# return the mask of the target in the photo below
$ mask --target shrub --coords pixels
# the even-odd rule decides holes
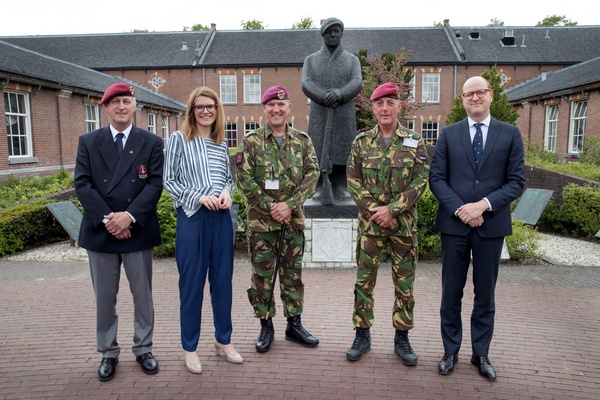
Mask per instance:
[[[550,203],[542,215],[543,219],[551,224],[552,228],[562,234],[572,236],[594,237],[595,233],[600,230],[600,186],[568,184],[563,190],[562,196],[563,202],[560,207],[554,203]]]
[[[512,261],[535,260],[539,260],[540,257],[537,255],[538,243],[540,239],[540,233],[529,225],[525,224],[522,221],[514,220],[512,222],[513,235],[506,237],[506,243],[510,257]]]
[[[46,196],[73,187],[73,178],[66,170],[62,169],[58,174],[49,176],[39,177],[33,177],[22,179],[18,179],[11,177],[5,180],[0,181],[0,210],[9,208],[21,204],[25,203],[30,200]]]

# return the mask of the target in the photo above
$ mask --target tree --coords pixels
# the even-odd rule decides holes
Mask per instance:
[[[377,123],[371,110],[370,96],[376,87],[383,83],[390,82],[397,84],[399,88],[399,96],[401,103],[401,110],[399,116],[399,120],[403,126],[409,113],[421,107],[420,103],[409,97],[412,88],[410,83],[414,76],[413,70],[406,67],[406,63],[411,53],[403,49],[398,54],[388,53],[384,53],[379,57],[368,59],[366,50],[362,49],[356,54],[361,64],[363,83],[363,87],[361,93],[356,97],[355,102],[357,121],[357,130],[361,131],[372,128]]]
[[[504,26],[504,21],[501,20],[497,18],[492,18],[487,26],[491,27],[495,27]]]
[[[444,26],[443,22],[434,21],[433,24],[434,27],[442,27]]]
[[[312,18],[310,17],[303,17],[299,22],[295,23],[292,25],[292,29],[306,29],[315,28],[314,22]]]
[[[257,19],[253,19],[253,20],[244,21],[244,20],[241,21],[241,25],[242,29],[247,30],[260,30],[265,29],[263,22]]]
[[[546,16],[542,21],[538,22],[536,26],[561,26],[561,24],[564,26],[575,26],[579,23],[578,22],[574,22],[566,18],[566,16],[562,15],[554,15],[550,16]]]
[[[131,33],[145,33],[150,32],[146,29],[132,29]]]
[[[196,24],[189,27],[185,26],[183,27],[183,31],[206,31],[210,30],[210,27],[206,25],[200,24]]]
[[[494,93],[494,97],[490,107],[490,112],[491,116],[501,121],[514,125],[516,125],[519,114],[508,101],[508,97],[504,92],[501,74],[497,72],[495,64],[491,69],[483,71],[480,75],[489,82],[491,89]],[[445,123],[448,125],[466,118],[467,114],[462,102],[461,93],[454,98],[453,105],[449,113]]]

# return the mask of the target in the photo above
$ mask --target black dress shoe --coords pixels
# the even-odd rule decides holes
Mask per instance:
[[[159,366],[157,361],[152,354],[153,353],[148,352],[143,354],[136,357],[136,361],[141,365],[143,372],[149,375],[155,374],[159,372]]]
[[[438,369],[439,374],[444,375],[448,375],[454,372],[455,365],[458,361],[458,355],[456,354],[445,353],[442,359],[439,364]]]
[[[488,358],[489,357],[478,357],[472,354],[471,362],[474,366],[478,367],[479,373],[481,376],[490,381],[496,381],[496,373]]]
[[[118,358],[103,357],[100,364],[98,371],[98,379],[103,382],[113,379],[116,374],[116,366],[118,363]]]

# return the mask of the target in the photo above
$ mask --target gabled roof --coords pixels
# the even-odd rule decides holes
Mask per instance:
[[[91,94],[100,98],[107,87],[115,83],[122,82],[122,79],[50,57],[4,42],[0,40],[0,77],[16,81],[40,84],[59,89],[69,90],[86,95]],[[157,94],[146,88],[136,84],[136,98],[139,103],[143,103],[160,106],[172,110],[185,110],[185,104],[161,94]]]
[[[453,27],[459,43],[464,49],[466,56],[465,63],[482,64],[562,64],[570,65],[600,56],[600,26],[557,26],[553,27],[485,27],[477,28],[479,39],[471,39],[470,34],[474,28],[462,27]],[[503,39],[507,30],[512,30],[514,45],[503,45]],[[504,38],[505,43],[510,41]]]
[[[306,56],[318,50],[324,44],[319,29],[253,30],[231,30],[219,31],[213,28],[209,31],[132,33],[49,36],[22,36],[4,37],[0,39],[43,54],[97,70],[126,69],[189,68],[193,66],[217,67],[264,66],[301,66]],[[469,34],[475,29],[468,27],[451,27],[449,23],[439,27],[395,28],[346,28],[342,42],[343,48],[352,53],[367,49],[369,58],[385,52],[397,53],[402,49],[412,52],[407,64],[425,65],[430,64],[537,64],[570,65],[600,56],[600,26],[512,27],[478,27],[479,39],[470,39]],[[502,44],[507,30],[512,30],[513,45]],[[185,41],[188,50],[181,50]]]
[[[48,36],[34,36],[0,37],[1,40],[44,54],[93,69],[124,69],[161,68],[191,66],[196,58],[195,49],[201,46],[209,31],[192,31],[189,32],[131,33]],[[182,50],[184,42],[188,50]]]
[[[520,84],[514,86],[507,90],[506,93],[510,102],[532,99],[538,97],[556,97],[573,93],[576,93],[581,90],[589,90],[591,87],[596,89],[600,88],[600,57],[599,57],[553,72],[545,72],[538,76]]]

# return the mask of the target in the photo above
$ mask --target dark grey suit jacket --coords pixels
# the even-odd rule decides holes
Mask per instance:
[[[83,135],[79,139],[75,171],[74,184],[77,196],[84,209],[78,242],[79,246],[93,251],[107,253],[123,253],[144,250],[159,245],[161,241],[157,213],[157,204],[162,192],[162,178],[164,158],[162,138],[152,133],[133,126],[120,159],[117,155],[116,147],[109,127],[105,127]],[[107,231],[102,221],[105,215],[119,211],[127,211],[137,220],[131,227],[132,238],[119,241]]]
[[[490,124],[482,158],[480,164],[479,170],[476,170],[467,118],[443,128],[436,144],[430,170],[429,186],[440,203],[436,218],[435,229],[440,232],[455,235],[467,235],[471,228],[454,215],[456,210],[465,203],[477,202],[485,197],[489,200],[493,211],[488,211],[483,213],[484,223],[477,230],[482,237],[503,237],[512,234],[510,203],[521,195],[525,184],[523,143],[521,135],[517,127],[492,118]]]

